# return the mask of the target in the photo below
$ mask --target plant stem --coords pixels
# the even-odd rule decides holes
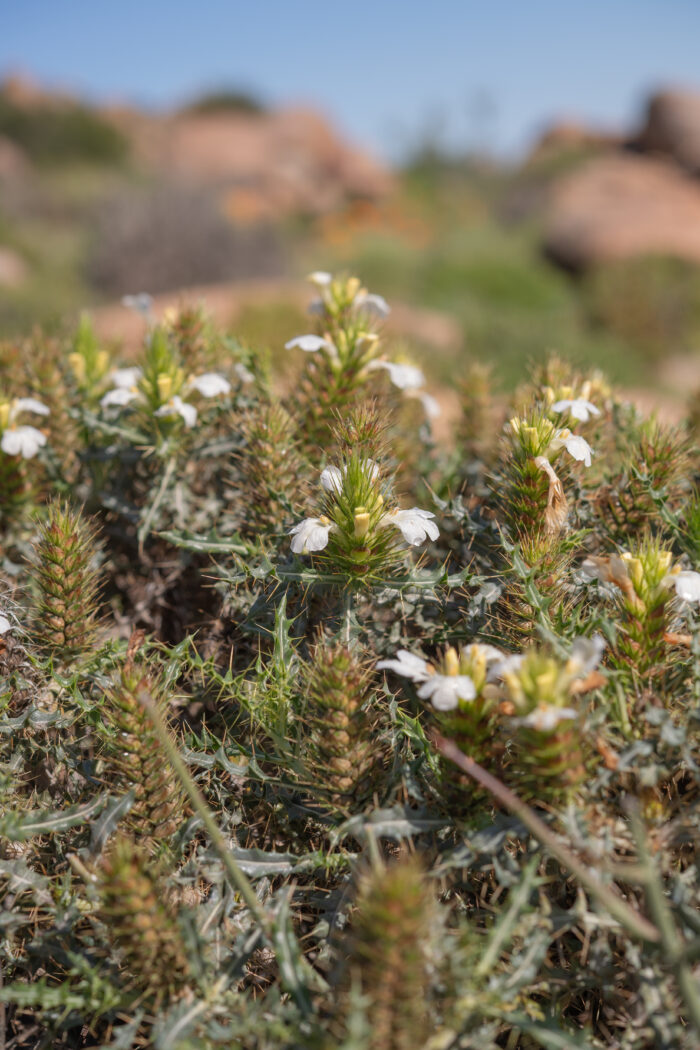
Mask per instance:
[[[605,884],[568,849],[527,804],[497,778],[477,764],[474,760],[463,754],[453,741],[444,738],[438,734],[433,734],[433,740],[437,750],[490,793],[506,808],[520,819],[528,829],[564,866],[568,868],[608,912],[632,935],[641,940],[656,944],[663,940],[660,931],[642,915],[630,906],[610,887]]]

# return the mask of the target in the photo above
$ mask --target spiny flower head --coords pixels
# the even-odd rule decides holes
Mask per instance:
[[[231,388],[229,381],[218,373],[205,373],[198,376],[187,376],[163,328],[158,328],[153,331],[147,346],[143,367],[133,367],[115,370],[111,377],[115,386],[102,397],[100,403],[103,408],[122,408],[133,403],[143,405],[152,417],[169,420],[180,418],[188,429],[193,427],[197,420],[197,408],[183,397],[195,392],[206,398],[218,397],[229,393]]]
[[[495,669],[495,674],[503,683],[505,694],[518,718],[517,724],[545,731],[553,729],[559,722],[578,718],[577,710],[571,706],[571,698],[588,688],[591,674],[597,667],[605,647],[602,637],[596,635],[591,638],[581,637],[574,642],[569,657],[565,660],[533,647],[524,653],[507,657]]]
[[[305,519],[291,530],[293,552],[299,554],[327,550],[325,559],[352,577],[361,577],[389,569],[401,556],[401,546],[397,531],[409,545],[417,546],[429,539],[434,540],[440,534],[432,513],[416,507],[404,510],[398,508],[392,498],[389,483],[383,480],[381,467],[372,460],[352,452],[341,459],[339,465],[332,465],[324,469],[320,477],[322,513],[318,516]]]
[[[631,612],[638,612],[665,602],[674,595],[686,602],[700,602],[700,573],[683,569],[679,561],[674,564],[672,551],[662,548],[660,540],[647,537],[631,550],[605,557],[590,557],[582,563],[582,571],[586,577],[612,583],[622,592],[624,602]]]
[[[458,651],[453,647],[448,647],[440,659],[434,664],[406,650],[398,650],[395,659],[380,660],[376,668],[391,670],[419,685],[418,698],[429,700],[437,711],[449,711],[470,703],[483,692],[489,678],[492,667],[503,660],[504,654],[493,646],[474,643]]]
[[[97,399],[105,387],[110,367],[110,353],[101,347],[88,314],[82,313],[77,331],[73,341],[72,349],[67,358],[76,386],[82,395],[89,400]]]
[[[518,460],[545,458],[551,463],[555,461],[564,449],[574,459],[590,466],[593,452],[587,441],[579,435],[573,434],[570,429],[557,427],[549,418],[537,412],[526,418],[513,417],[508,424],[508,429],[511,439],[514,457]]]

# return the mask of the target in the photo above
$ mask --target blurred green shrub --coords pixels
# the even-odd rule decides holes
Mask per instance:
[[[590,274],[584,283],[584,297],[591,319],[644,352],[650,359],[655,360],[670,353],[682,353],[692,351],[700,339],[700,267],[680,259],[658,256],[648,256],[605,264]]]
[[[128,153],[128,142],[119,130],[94,112],[78,104],[60,105],[37,105],[30,108],[18,105],[0,92],[0,134],[19,145],[37,164],[46,165],[75,161],[89,161],[106,164],[118,164],[124,161]]]

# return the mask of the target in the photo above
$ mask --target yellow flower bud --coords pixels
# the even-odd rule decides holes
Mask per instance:
[[[173,388],[173,381],[171,376],[167,374],[162,373],[158,375],[157,380],[158,395],[161,403],[167,403],[172,394]]]
[[[370,516],[367,510],[363,507],[359,506],[354,510],[354,534],[355,538],[361,539],[365,537],[368,531],[370,522]]]
[[[460,664],[459,657],[454,647],[450,646],[446,651],[444,657],[444,673],[449,676],[457,676],[460,672]]]
[[[86,365],[85,360],[81,354],[76,352],[73,352],[68,355],[68,361],[75,378],[79,385],[84,385],[86,380]]]
[[[0,430],[5,430],[9,424],[10,412],[10,402],[2,402],[0,405]]]
[[[109,352],[105,350],[102,350],[98,352],[96,359],[96,372],[101,377],[105,374],[109,367],[110,361],[110,357]]]

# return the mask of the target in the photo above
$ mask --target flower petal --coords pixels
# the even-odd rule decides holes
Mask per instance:
[[[405,390],[412,390],[421,387],[425,381],[424,373],[415,366],[409,364],[392,362],[383,360],[372,360],[368,366],[370,370],[382,369],[388,372],[392,383],[400,389]]]
[[[154,414],[157,417],[166,417],[178,415],[182,418],[187,428],[190,429],[195,425],[197,418],[197,409],[192,405],[183,401],[179,395],[175,395],[165,404],[158,409]]]
[[[0,612],[0,635],[1,635],[12,629],[13,626],[10,620],[2,614]]]
[[[404,649],[397,651],[397,659],[388,659],[379,661],[376,665],[377,669],[389,669],[400,675],[409,678],[414,681],[424,681],[430,676],[427,661]]]
[[[47,441],[46,436],[39,430],[31,426],[20,426],[5,430],[0,441],[0,447],[7,455],[20,455],[26,459],[33,458],[41,447],[45,446]]]
[[[204,397],[209,398],[224,395],[229,393],[231,389],[231,384],[224,376],[218,373],[206,373],[194,377],[189,381],[189,385],[194,388]]]
[[[18,398],[12,403],[13,415],[23,411],[27,411],[44,416],[50,416],[50,409],[41,402],[33,398]]]
[[[124,388],[129,389],[137,385],[142,376],[142,370],[138,367],[129,367],[121,369],[114,369],[110,374],[110,378],[117,388]]]
[[[383,296],[371,293],[361,292],[355,298],[354,305],[379,318],[385,318],[390,314],[391,309]]]
[[[336,466],[330,466],[323,470],[320,477],[320,484],[326,491],[340,494],[343,486],[343,472]]]
[[[388,513],[383,516],[380,523],[385,526],[392,525],[400,529],[404,538],[410,545],[415,546],[422,544],[428,538],[434,541],[439,537],[439,529],[435,522],[429,519],[436,517],[433,513],[415,507],[407,510],[396,510]]]
[[[325,522],[318,518],[307,518],[292,528],[289,534],[292,538],[291,547],[294,554],[303,554],[324,549],[327,545],[332,524],[331,522]]]
[[[285,344],[285,349],[292,349],[297,347],[306,352],[316,352],[323,349],[330,350],[332,345],[331,343],[319,336],[312,334],[308,334],[296,337]]]
[[[109,391],[100,399],[100,405],[104,408],[115,406],[118,407],[123,407],[133,400],[139,397],[136,391],[122,387],[117,387]]]
[[[693,571],[685,570],[676,574],[672,574],[667,577],[668,582],[673,583],[677,596],[682,600],[688,602],[696,602],[700,601],[700,573]]]

